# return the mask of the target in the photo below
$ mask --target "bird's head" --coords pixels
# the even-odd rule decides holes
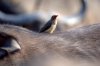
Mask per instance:
[[[59,15],[53,15],[51,18],[51,20],[55,20],[58,16]]]

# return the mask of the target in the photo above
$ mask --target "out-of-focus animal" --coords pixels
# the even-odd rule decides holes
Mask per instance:
[[[12,55],[13,50],[10,52],[7,51],[7,49],[1,49],[3,42],[2,40],[2,44],[0,40],[0,58],[1,56],[4,58],[0,59],[0,66],[99,66],[100,64],[100,24],[94,24],[96,25],[92,25],[79,28],[72,30],[67,31],[65,32],[61,32],[56,34],[52,34],[38,33],[28,30],[27,29],[16,26],[8,25],[0,25],[0,36],[1,34],[0,38],[1,39],[6,37],[1,37],[2,36],[12,36],[11,39],[13,39],[12,37],[16,38],[16,39],[18,43],[17,44],[22,48],[18,50],[20,51],[14,52]],[[13,45],[16,43],[9,43],[9,45]]]
[[[67,7],[66,9],[65,4],[68,2],[66,1],[62,1],[62,0],[60,1],[48,0],[49,3],[48,6],[46,2],[48,1],[43,0],[37,1],[39,0],[1,0],[0,3],[0,23],[3,24],[10,24],[17,25],[25,27],[29,29],[31,29],[35,31],[40,31],[41,27],[49,20],[51,16],[56,14],[59,15],[58,20],[58,24],[61,26],[58,26],[59,30],[63,30],[65,29],[66,31],[66,26],[63,25],[73,25],[81,21],[84,17],[86,11],[87,5],[86,0],[80,0],[81,5],[80,10],[77,14],[71,16],[67,16],[65,15],[66,13]],[[57,6],[59,7],[53,7],[54,5]],[[61,5],[61,8],[58,6]]]

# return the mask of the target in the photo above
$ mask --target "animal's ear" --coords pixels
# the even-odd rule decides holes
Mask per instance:
[[[5,50],[9,53],[12,53],[21,49],[20,45],[19,44],[15,39],[11,38],[9,38],[5,39],[5,40],[0,48],[1,49]]]
[[[9,53],[13,53],[21,49],[20,45],[19,44],[16,39],[8,35],[1,33],[0,34],[0,58],[2,58],[2,57],[7,55]]]

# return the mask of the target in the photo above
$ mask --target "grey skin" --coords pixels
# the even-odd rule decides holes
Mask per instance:
[[[94,24],[96,25],[92,25],[79,28],[72,30],[71,30],[64,32],[62,32],[55,34],[50,35],[52,34],[39,33],[33,32],[29,30],[16,26],[8,25],[0,25],[0,33],[8,35],[10,35],[16,38],[18,42],[21,47],[21,50],[18,52],[13,53],[15,54],[8,53],[8,56],[6,56],[2,59],[0,59],[0,66],[99,66],[100,64],[100,24]],[[0,51],[0,52],[4,52],[2,51]]]
[[[46,23],[47,23],[51,16],[51,15],[48,14],[48,12],[43,12],[45,13],[41,12],[37,12],[39,11],[37,9],[44,4],[41,4],[43,2],[45,2],[45,0],[39,0],[41,1],[35,0],[0,0],[0,23],[3,24],[11,24],[19,26],[22,26],[29,29],[37,32],[40,31],[41,27]],[[63,27],[63,24],[67,24],[67,22],[70,23],[73,21],[74,18],[77,23],[77,21],[79,22],[83,19],[87,8],[87,4],[86,0],[80,0],[81,6],[81,8],[79,12],[74,15],[68,16],[67,15],[63,16],[65,18],[61,18],[57,19],[59,20],[59,24],[60,26],[62,25]],[[59,27],[57,28],[64,29],[60,27]],[[40,6],[39,5],[38,1],[39,2],[40,2]],[[64,13],[66,13],[65,10]],[[41,9],[44,10],[46,9]],[[51,14],[54,15],[56,14]],[[57,9],[56,7],[55,9]],[[64,9],[66,9],[65,7]]]

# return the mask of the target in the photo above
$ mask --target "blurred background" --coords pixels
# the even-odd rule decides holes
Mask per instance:
[[[82,0],[1,0],[0,2],[3,2],[1,1],[5,2],[6,5],[7,3],[7,7],[8,5],[10,9],[17,13],[27,13],[42,12],[48,14],[57,14],[61,16],[72,16],[78,13],[79,12],[80,12],[81,7],[81,3],[80,1]],[[86,2],[86,9],[84,15],[85,16],[81,18],[83,19],[78,22],[77,24],[77,21],[75,25],[75,23],[71,25],[68,24],[68,25],[63,24],[63,26],[67,27],[64,29],[63,30],[71,28],[81,27],[82,26],[89,25],[93,24],[98,23],[100,22],[100,7],[99,9],[100,5],[100,0],[85,0]],[[3,9],[5,9],[4,7]]]
[[[81,4],[80,1],[82,0],[35,0],[37,1],[37,5],[35,6],[37,6],[37,10],[40,11],[47,12],[51,12],[49,11],[62,15],[66,16],[64,15],[69,16],[70,16],[75,14],[79,12],[81,8]],[[84,19],[79,22],[77,23],[79,24],[71,25],[72,26],[68,25],[70,26],[66,28],[74,28],[83,26],[87,25],[96,24],[94,23],[99,23],[100,21],[100,0],[84,0],[88,3],[86,3],[87,5],[85,15],[83,18]]]

